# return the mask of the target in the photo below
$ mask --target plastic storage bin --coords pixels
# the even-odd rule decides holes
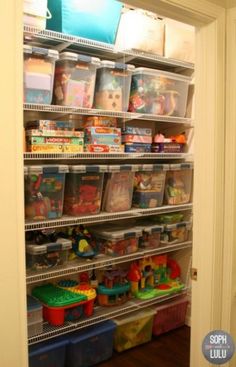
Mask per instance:
[[[28,337],[31,337],[38,334],[42,333],[43,329],[43,314],[42,307],[41,303],[37,301],[37,300],[30,296],[27,296],[27,315],[28,333]]]
[[[135,172],[135,178],[133,198],[133,206],[141,208],[151,208],[161,206],[163,203],[163,199],[164,193],[166,172],[170,166],[166,164],[155,164],[151,165],[147,164],[148,165],[141,165],[138,172]]]
[[[153,319],[155,312],[156,311],[147,309],[130,315],[121,317],[113,320],[117,326],[114,337],[114,349],[119,352],[129,349],[136,346],[147,342],[151,340],[152,335]]]
[[[179,300],[166,303],[163,305],[156,308],[156,315],[154,316],[152,333],[156,336],[174,329],[184,325],[185,324],[185,320],[188,303],[187,297]]]
[[[169,170],[166,174],[165,193],[165,199],[167,204],[171,205],[184,204],[189,202],[191,198],[192,187],[193,165],[192,163],[184,163],[180,164],[171,164]]]
[[[115,327],[114,322],[109,320],[105,322],[85,329],[81,331],[75,333],[69,336],[69,344],[67,348],[66,357],[66,367],[87,367],[92,366],[98,363],[108,359],[112,356],[113,348],[113,338]]]
[[[53,30],[55,31],[82,37],[112,44],[114,44],[121,13],[122,5],[119,1],[113,0],[81,0],[77,1],[71,0],[48,0],[48,7],[53,17],[47,21],[47,29]]]
[[[46,19],[51,17],[47,9],[47,0],[40,0],[42,1],[34,0],[24,0],[23,6],[24,6],[23,10],[24,12],[23,21],[24,25],[36,27],[36,28],[44,30],[46,29]]]
[[[96,75],[96,68],[100,65],[100,61],[98,58],[67,52],[59,54],[59,59],[56,63],[54,90],[54,103],[57,105],[91,108],[93,104],[93,100]]]
[[[103,210],[110,212],[116,212],[125,211],[130,209],[132,204],[133,186],[134,176],[134,172],[138,170],[139,165],[115,165],[113,166],[108,166],[108,174],[106,175],[105,190],[103,198]]]
[[[118,111],[127,111],[128,109],[130,88],[131,82],[131,74],[134,69],[133,65],[111,62],[113,61],[102,61],[101,66],[97,71],[97,75],[95,91],[94,107],[100,109]]]
[[[129,107],[129,111],[134,112],[170,116],[185,117],[189,84],[191,79],[188,77],[181,75],[153,69],[143,68],[136,68],[132,76],[131,90]]]
[[[91,165],[83,166],[78,165],[76,166],[70,166],[66,181],[65,191],[64,212],[69,215],[75,216],[84,215],[96,214],[100,212],[102,193],[104,172],[108,171],[107,170],[107,166],[103,165]]]
[[[66,345],[68,344],[68,340],[64,338],[60,338],[56,339],[52,339],[49,341],[31,346],[29,348],[29,367],[65,367],[65,361]]]
[[[165,245],[170,245],[175,244],[181,242],[187,241],[189,237],[189,233],[192,227],[192,223],[190,222],[179,222],[181,223],[169,224],[168,224],[164,226],[164,230],[161,236],[161,243]]]
[[[126,228],[121,226],[111,225],[109,227],[105,227],[91,228],[91,233],[95,236],[97,243],[99,247],[99,251],[107,255],[118,256],[122,255],[136,252],[138,249],[139,239],[142,235],[142,229],[137,227]]]
[[[163,231],[163,226],[161,225],[147,225],[143,226],[139,226],[142,230],[142,235],[139,240],[139,247],[142,248],[148,249],[149,248],[158,248],[160,245],[161,234]]]
[[[27,270],[36,271],[40,271],[50,269],[62,265],[66,265],[68,259],[68,255],[69,251],[72,247],[72,243],[70,240],[62,238],[58,238],[56,242],[39,245],[35,244],[26,244],[26,262]]]
[[[27,103],[50,104],[52,100],[53,84],[54,80],[54,76],[55,62],[58,58],[58,52],[55,50],[46,49],[42,48],[34,47],[28,45],[24,45],[24,102]]]
[[[29,166],[25,184],[25,215],[26,219],[35,220],[55,219],[62,216],[63,208],[64,191],[65,175],[68,171],[68,166],[64,165],[44,165],[40,166]]]

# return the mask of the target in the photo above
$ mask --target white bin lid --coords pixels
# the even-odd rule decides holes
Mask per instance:
[[[139,166],[139,171],[167,171],[169,168],[169,164],[144,164]]]
[[[193,169],[193,163],[191,162],[184,162],[186,163],[174,164],[170,164],[169,166],[169,170],[178,170]]]
[[[144,310],[130,314],[122,316],[118,318],[112,319],[117,325],[118,326],[120,326],[134,321],[139,320],[143,318],[150,317],[154,316],[156,314],[156,310],[152,309],[147,309],[145,310]]]
[[[132,172],[139,171],[139,167],[141,166],[137,165],[133,165],[125,164],[123,165],[109,165],[108,168],[108,172],[113,172],[130,171]]]
[[[65,173],[69,172],[68,166],[66,165],[44,165],[40,166],[29,166],[28,169],[28,174],[34,174],[53,173]]]
[[[24,53],[28,54],[41,55],[47,57],[54,58],[55,60],[59,58],[59,54],[58,51],[51,49],[47,49],[39,47],[36,47],[28,45],[24,45],[23,48]]]
[[[66,60],[73,61],[80,61],[86,63],[90,63],[99,66],[101,63],[100,59],[96,57],[93,57],[81,54],[78,54],[70,52],[64,52],[59,54],[59,58],[60,62],[62,60],[68,61]]]
[[[91,228],[90,231],[94,234],[101,238],[109,240],[119,240],[136,237],[141,237],[142,235],[142,228],[136,227],[124,228],[117,226],[110,226],[106,228],[102,227],[98,228]]]
[[[192,222],[190,221],[182,221],[184,222],[180,222],[172,224],[168,224],[164,225],[165,230],[169,231],[172,230],[183,227],[187,227],[185,228],[189,230],[192,228]]]
[[[72,241],[67,239],[62,238],[58,238],[56,242],[48,243],[42,245],[32,244],[27,244],[26,247],[26,253],[33,255],[37,255],[44,254],[56,251],[69,250],[72,248]]]
[[[119,63],[107,60],[103,60],[102,62],[101,60],[101,68],[109,68],[123,70],[133,71],[135,68],[135,66],[130,64]]]
[[[159,232],[159,233],[163,232],[164,228],[164,226],[162,225],[146,225],[142,226],[137,226],[141,228],[143,232],[150,233],[154,233]]]
[[[106,165],[72,165],[74,166],[69,166],[69,172],[72,173],[98,173],[107,172],[108,170],[108,166]]]
[[[165,71],[147,68],[141,67],[137,68],[132,72],[132,75],[138,75],[140,74],[154,76],[154,77],[159,76],[163,76],[167,78],[183,81],[190,83],[192,79],[191,77],[186,76],[179,74],[169,72]]]

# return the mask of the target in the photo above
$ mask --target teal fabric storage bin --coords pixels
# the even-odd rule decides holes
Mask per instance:
[[[48,8],[52,15],[52,18],[47,20],[47,29],[68,34],[111,44],[115,44],[116,35],[120,19],[122,7],[122,3],[115,0],[48,0]]]

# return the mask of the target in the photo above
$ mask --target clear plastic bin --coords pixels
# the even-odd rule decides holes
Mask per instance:
[[[56,63],[54,90],[54,103],[57,105],[91,108],[93,104],[94,91],[96,76],[96,70],[100,63],[100,59],[93,57],[67,52],[59,54],[59,59]]]
[[[181,164],[171,164],[169,170],[166,174],[165,193],[165,200],[167,204],[172,205],[184,204],[190,202],[192,190],[193,163],[183,163]]]
[[[130,94],[129,111],[134,112],[168,116],[185,117],[188,93],[188,89],[191,78],[182,75],[153,69],[143,68],[136,68],[132,75],[131,92]]]
[[[133,206],[141,208],[152,208],[160,206],[163,204],[163,199],[164,193],[166,172],[170,166],[166,164],[155,164],[151,165],[147,164],[148,165],[141,165],[138,172],[135,172],[134,190],[133,199]]]
[[[72,243],[70,240],[62,238],[58,238],[56,242],[39,245],[35,244],[26,244],[26,264],[27,270],[35,271],[39,271],[46,270],[62,265],[66,265],[68,258],[69,251],[72,247]]]
[[[133,65],[111,62],[113,61],[101,61],[101,67],[97,71],[97,75],[95,93],[94,107],[100,109],[118,111],[128,111],[129,98],[131,79],[132,70],[135,70]]]
[[[133,227],[129,228],[115,225],[111,225],[108,227],[97,227],[91,228],[91,232],[95,237],[101,253],[114,256],[119,256],[136,252],[138,249],[139,239],[142,235],[142,229],[137,227]]]
[[[31,323],[27,325],[28,327],[28,338],[30,338],[34,336],[42,333],[43,331],[43,319],[40,321],[36,321],[38,322]]]
[[[58,51],[49,49],[34,47],[28,45],[24,45],[24,103],[51,104],[52,100],[53,84],[54,80],[54,76],[55,62],[58,58]]]
[[[50,15],[47,10],[47,0],[40,0],[42,1],[34,0],[24,0],[23,4],[24,6],[23,11],[24,9],[24,14],[23,21],[24,25],[35,27],[39,29],[45,30],[46,28],[46,19],[50,17]]]
[[[164,226],[164,230],[162,234],[161,235],[161,243],[165,245],[170,245],[178,243],[187,241],[189,237],[189,233],[192,227],[192,222],[179,222],[181,223],[169,224]]]
[[[68,166],[64,165],[44,165],[40,166],[29,166],[25,182],[25,218],[31,220],[40,220],[61,218],[63,210],[64,191],[65,175],[68,171]]]
[[[27,295],[27,320],[28,324],[36,323],[40,321],[42,321],[43,317],[42,310],[42,306],[40,302],[31,296]]]
[[[140,311],[134,314],[128,315],[123,316],[113,320],[117,326],[114,337],[114,349],[119,352],[123,351],[144,343],[150,341],[152,337],[153,319],[155,312],[154,310],[145,309],[147,310]]]
[[[160,245],[161,234],[163,231],[163,226],[159,225],[147,225],[143,226],[139,226],[142,230],[142,235],[139,240],[139,247],[142,248],[148,249],[149,248],[158,248]]]
[[[134,172],[138,170],[139,166],[137,165],[123,165],[119,166],[113,165],[115,166],[108,166],[108,172],[109,172],[106,176],[105,189],[103,199],[103,210],[110,212],[117,212],[129,210],[131,209],[132,202],[133,188],[134,176]]]
[[[101,205],[103,182],[104,174],[107,170],[107,165],[88,165],[86,166],[80,165],[76,166],[70,166],[66,181],[65,191],[64,210],[65,214],[75,216],[95,214],[99,213]]]
[[[42,343],[39,343],[29,347],[29,367],[65,367],[65,359],[66,347],[68,343],[68,338],[61,337],[59,338],[55,338]]]

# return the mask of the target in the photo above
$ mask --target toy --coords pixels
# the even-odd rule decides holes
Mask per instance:
[[[84,117],[83,126],[84,128],[93,126],[94,127],[117,127],[117,118],[113,117],[97,116],[86,116],[88,117]]]
[[[151,144],[135,143],[126,143],[125,146],[125,152],[128,153],[142,153],[151,152]]]
[[[152,147],[152,152],[159,153],[159,152],[168,153],[181,153],[183,150],[186,143],[186,138],[185,133],[183,133],[166,138],[165,136],[160,133],[159,133],[154,136]]]
[[[139,240],[139,247],[142,248],[157,248],[160,246],[160,242],[161,234],[163,231],[163,226],[159,225],[152,225],[145,223],[147,224],[144,223],[142,227],[140,224],[140,228],[142,228],[142,235]]]
[[[104,271],[102,283],[99,284],[97,289],[98,297],[98,303],[102,306],[112,306],[121,304],[129,300],[131,295],[130,290],[130,283],[126,280],[127,272],[118,268],[113,269]]]
[[[95,97],[95,108],[109,110],[118,111],[122,111],[122,91],[121,89],[113,91],[114,90],[107,90],[96,92]]]
[[[165,198],[168,204],[171,205],[182,204],[187,203],[190,201],[192,185],[192,178],[193,164],[189,163],[177,164],[170,165],[169,170],[166,175],[165,192]]]
[[[95,144],[97,145],[91,144],[85,144],[85,150],[86,152],[97,153],[123,153],[124,151],[124,145],[107,145]]]
[[[100,127],[89,127],[85,129],[85,144],[90,144],[97,145],[95,144],[102,145],[120,145],[121,143],[121,130],[120,128]]]
[[[187,241],[188,239],[189,233],[193,224],[190,222],[179,222],[181,223],[169,224],[168,224],[164,226],[164,230],[161,236],[161,243],[165,245],[169,245],[174,244],[181,242]]]

